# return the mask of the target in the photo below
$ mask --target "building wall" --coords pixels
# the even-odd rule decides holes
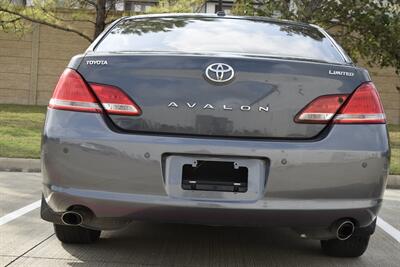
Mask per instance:
[[[218,4],[216,0],[215,2],[208,1],[204,3],[200,11],[200,12],[204,13],[215,14],[217,9]],[[222,7],[222,8],[225,13],[225,14],[229,15],[231,14],[231,10],[233,5],[233,0],[232,2],[226,1],[224,1]]]
[[[86,40],[72,33],[68,33],[50,28],[46,26],[37,25],[33,28],[32,32],[21,37],[8,33],[0,32],[0,103],[8,103],[42,105],[46,105],[48,102],[59,76],[67,65],[72,56],[84,52],[89,44]],[[372,77],[380,92],[389,123],[400,124],[400,90],[395,87],[400,88],[400,78],[395,74],[394,69],[390,68],[368,68]],[[84,30],[90,33],[92,29],[83,25],[79,26]]]

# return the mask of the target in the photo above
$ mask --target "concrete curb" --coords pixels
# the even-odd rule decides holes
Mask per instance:
[[[388,177],[387,186],[388,188],[395,189],[400,189],[400,175],[389,175]]]
[[[31,159],[11,158],[0,158],[0,171],[19,172],[40,172],[41,170],[41,166],[40,159]],[[400,175],[389,175],[388,178],[387,187],[389,188],[400,189]]]
[[[0,158],[0,171],[19,172],[40,172],[41,170],[41,166],[40,159],[33,159],[13,158]]]

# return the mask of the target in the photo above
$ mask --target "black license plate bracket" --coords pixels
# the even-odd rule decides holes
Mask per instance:
[[[239,164],[233,161],[218,161],[196,160],[191,164],[184,164],[182,167],[182,183],[181,185],[183,190],[202,191],[215,191],[226,192],[245,193],[248,189],[248,168],[244,166],[239,166]]]

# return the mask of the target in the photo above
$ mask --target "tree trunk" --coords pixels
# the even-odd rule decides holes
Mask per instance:
[[[94,37],[93,39],[97,38],[98,35],[104,30],[106,23],[105,24],[106,18],[106,0],[97,0],[96,3],[96,19],[95,26]]]

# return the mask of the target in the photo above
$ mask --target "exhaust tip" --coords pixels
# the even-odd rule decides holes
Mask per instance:
[[[68,211],[64,213],[63,213],[61,217],[62,222],[66,225],[77,226],[81,225],[83,221],[83,218],[81,214],[77,212],[73,211]]]
[[[346,220],[339,223],[336,232],[336,238],[342,241],[346,240],[350,238],[354,232],[355,228],[355,226],[353,222],[348,220]]]

